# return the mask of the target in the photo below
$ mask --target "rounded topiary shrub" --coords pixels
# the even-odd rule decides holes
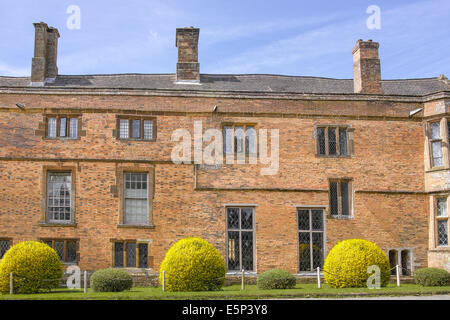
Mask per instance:
[[[133,281],[132,277],[129,273],[121,269],[110,268],[106,269],[99,270],[93,273],[90,279],[90,285],[93,290],[97,292],[119,292],[131,289],[133,285]]]
[[[446,270],[435,268],[422,268],[414,271],[414,282],[422,286],[445,286],[450,285],[450,273]]]
[[[25,241],[12,246],[4,255],[0,263],[0,292],[9,292],[10,282],[10,273],[13,273],[13,285],[14,293],[36,293],[42,291],[48,291],[58,286],[63,273],[63,267],[58,255],[55,250],[50,247],[45,243],[33,241]]]
[[[325,282],[334,288],[357,287],[365,287],[367,284],[367,279],[374,273],[367,273],[368,266],[377,265],[380,269],[380,286],[386,286],[390,278],[390,267],[388,259],[385,253],[374,243],[366,240],[358,239],[349,239],[337,243],[330,251],[326,259],[323,267]]]
[[[276,269],[272,269],[264,272],[259,275],[257,279],[257,287],[260,289],[290,289],[294,288],[296,284],[296,280],[294,276],[290,273],[288,271]]]
[[[220,252],[207,241],[197,237],[192,237],[180,240],[171,246],[166,255],[160,267],[159,280],[162,285],[163,278],[163,271],[165,271],[165,289],[168,291],[205,291],[218,290],[223,286],[225,277],[225,264]]]

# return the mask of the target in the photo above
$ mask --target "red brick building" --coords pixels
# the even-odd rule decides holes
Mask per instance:
[[[418,267],[433,266],[449,269],[448,223],[449,169],[449,130],[450,84],[444,76],[425,79],[381,80],[378,42],[358,40],[353,50],[354,79],[335,79],[311,77],[271,75],[223,75],[201,74],[197,55],[199,28],[177,29],[178,64],[175,74],[59,75],[57,67],[58,30],[37,22],[31,77],[0,77],[0,246],[2,254],[11,244],[26,240],[42,240],[53,246],[66,264],[79,264],[83,271],[115,266],[148,273],[158,273],[160,264],[171,243],[188,236],[199,236],[211,242],[223,255],[230,273],[243,269],[256,273],[277,267],[298,274],[307,273],[321,265],[327,253],[337,241],[350,238],[361,238],[376,242],[389,257],[392,265],[401,264],[406,275]],[[225,139],[224,153],[242,155],[246,164],[205,165],[192,162],[177,164],[172,161],[171,152],[177,144],[172,138],[173,131],[182,128],[194,134],[194,121],[201,121],[204,130],[214,128],[223,132]],[[260,174],[266,163],[249,164],[249,152],[259,152],[255,139],[260,129],[279,130],[278,169],[275,174]]]

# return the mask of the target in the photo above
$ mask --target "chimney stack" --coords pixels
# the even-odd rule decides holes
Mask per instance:
[[[58,74],[57,61],[57,49],[58,39],[60,36],[58,30],[52,27],[48,27],[46,23],[41,22],[39,23],[34,23],[35,31],[35,39],[34,56],[32,59],[31,85],[42,86],[47,82],[53,82]]]
[[[188,27],[184,28],[176,28],[176,46],[178,49],[178,58],[177,65],[176,82],[191,83],[200,83],[200,76],[198,58],[198,50],[199,28]]]
[[[380,63],[378,53],[379,43],[375,42],[371,42],[373,40],[363,41],[361,39],[357,41],[355,46],[352,51],[353,55],[353,70],[354,92],[357,93],[382,94]]]

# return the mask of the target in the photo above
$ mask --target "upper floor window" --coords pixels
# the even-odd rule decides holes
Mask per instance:
[[[255,155],[257,151],[256,131],[254,125],[245,125],[234,124],[230,125],[223,125],[224,145],[224,154],[236,154]]]
[[[65,116],[59,115],[57,116],[47,116],[46,134],[47,138],[51,138],[53,139],[60,138],[77,139],[79,135],[79,116]]]
[[[51,223],[70,223],[72,220],[72,176],[71,172],[47,172],[47,221]]]
[[[323,127],[317,127],[316,132],[317,154],[324,156],[346,156],[350,155],[349,148],[348,127],[341,127],[325,126]]]
[[[443,165],[442,141],[441,132],[441,127],[440,122],[432,122],[434,123],[430,123],[430,139],[431,159],[431,163],[432,167],[439,167]]]
[[[118,126],[117,130],[119,139],[123,139],[128,140],[130,139],[135,140],[144,140],[151,141],[155,140],[156,136],[156,121],[154,118],[150,118],[142,117],[132,118],[120,116],[118,119]]]
[[[10,248],[11,242],[9,239],[0,239],[0,258],[1,260],[4,255],[9,249]]]
[[[351,213],[352,194],[351,189],[351,182],[348,180],[332,180],[329,184],[329,188],[330,212],[331,216],[338,217],[349,217]]]
[[[148,199],[149,191],[148,174],[139,172],[124,172],[124,212],[123,223],[131,225],[145,225],[149,224],[149,212],[148,205],[149,207]]]
[[[447,204],[447,197],[438,197],[436,200],[436,230],[437,246],[448,246],[449,228],[449,220]]]

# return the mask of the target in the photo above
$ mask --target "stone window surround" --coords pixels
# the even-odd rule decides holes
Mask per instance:
[[[148,167],[130,166],[122,166],[116,169],[117,188],[117,195],[119,198],[119,220],[118,227],[125,228],[154,228],[153,217],[153,204],[155,185],[155,166]],[[124,191],[124,178],[126,172],[139,173],[146,173],[148,176],[148,224],[136,225],[124,224],[124,208],[125,204]]]
[[[258,128],[258,124],[254,122],[234,122],[226,121],[219,124],[222,132],[223,142],[223,156],[224,158],[232,156],[235,157],[232,159],[236,160],[238,155],[235,151],[235,134],[234,136],[235,127],[243,127],[244,137],[244,144],[243,149],[246,160],[250,155],[246,151],[246,138],[245,140],[246,132],[246,127],[253,127],[255,131],[255,143],[256,153],[254,156],[259,157],[259,141]],[[233,152],[228,155],[225,151],[225,127],[229,126],[232,127],[232,148]]]
[[[131,270],[152,270],[154,261],[153,262],[152,248],[151,246],[153,242],[151,239],[111,239],[111,260],[112,264],[110,265],[114,268],[117,268]],[[126,243],[136,243],[136,267],[126,267]],[[124,254],[123,261],[124,267],[115,267],[115,243],[119,242],[124,243],[123,255]],[[147,244],[147,255],[148,259],[147,264],[147,268],[138,268],[139,256],[139,248],[138,244]]]
[[[256,232],[256,210],[257,204],[246,204],[242,203],[238,204],[229,203],[224,205],[225,215],[225,221],[226,243],[226,254],[225,258],[226,262],[226,273],[231,275],[232,274],[241,274],[243,270],[228,270],[228,217],[227,208],[252,208],[253,210],[252,225],[253,223],[253,240],[252,238],[253,244],[253,270],[244,270],[244,274],[257,274],[257,267]],[[242,266],[242,259],[240,263]],[[240,233],[242,229],[239,229]],[[241,247],[240,248],[241,253]]]
[[[75,202],[76,196],[76,166],[65,166],[62,165],[58,166],[43,166],[42,187],[42,193],[41,220],[38,225],[45,226],[63,226],[76,227],[76,206]],[[71,172],[71,217],[70,221],[66,222],[50,222],[48,218],[47,205],[47,198],[48,174],[52,172]]]
[[[80,258],[80,247],[79,249],[80,239],[78,238],[63,238],[45,237],[41,237],[37,240],[41,242],[48,241],[52,241],[52,248],[54,248],[54,242],[59,241],[63,241],[64,243],[64,253],[65,257],[67,255],[67,251],[66,247],[68,241],[72,241],[76,242],[76,261],[74,262],[69,262],[61,261],[64,265],[78,265]]]
[[[313,138],[315,141],[315,156],[322,158],[351,158],[354,153],[354,145],[353,141],[354,131],[355,130],[351,124],[314,124]],[[317,131],[318,128],[324,128],[327,130],[324,132],[328,132],[327,128],[337,128],[336,140],[337,144],[336,147],[337,155],[328,155],[328,135],[329,134],[325,133],[325,147],[326,149],[325,154],[319,154],[319,143]],[[340,155],[339,144],[339,128],[346,128],[347,148],[347,155]]]
[[[354,212],[353,207],[355,191],[353,178],[347,177],[341,178],[328,178],[328,200],[329,202],[327,218],[334,219],[342,219],[346,220],[354,218]],[[332,182],[337,182],[338,194],[338,213],[341,209],[341,197],[339,196],[340,190],[340,182],[348,182],[348,186],[349,192],[348,196],[349,200],[349,214],[347,215],[337,214],[339,215],[331,215],[331,200],[330,183]]]
[[[52,113],[48,114],[43,114],[43,123],[44,127],[43,138],[45,140],[80,140],[80,137],[86,133],[82,129],[82,118],[81,114],[75,113],[59,113],[55,114]],[[78,119],[77,128],[77,138],[71,138],[67,129],[65,137],[60,137],[59,134],[60,123],[59,118],[67,118],[67,125],[68,130],[70,127],[70,118],[74,118]],[[50,118],[56,118],[56,137],[48,137],[48,122]]]
[[[432,230],[432,238],[430,242],[432,245],[432,249],[450,251],[450,246],[448,243],[447,246],[438,245],[438,229],[437,231],[438,226],[437,221],[440,220],[447,220],[448,225],[450,228],[449,198],[450,194],[446,193],[440,193],[442,194],[437,194],[430,197],[432,202],[432,206],[431,220],[432,224],[429,229]],[[437,198],[447,198],[447,217],[437,217]],[[450,231],[448,232],[450,236]]]
[[[116,115],[116,128],[113,132],[113,136],[115,136],[117,140],[122,141],[135,141],[152,142],[156,141],[157,137],[157,121],[156,117],[149,116],[131,115]],[[120,120],[129,120],[129,133],[128,138],[120,138]],[[139,120],[141,124],[140,125],[140,134],[141,138],[132,138],[131,132],[132,128],[130,124],[132,120]],[[152,121],[152,139],[144,139],[144,128],[143,121]]]
[[[426,149],[428,156],[428,158],[426,162],[427,166],[425,169],[426,172],[438,170],[449,169],[449,134],[448,121],[450,121],[450,118],[441,116],[437,117],[433,117],[425,123],[425,129]],[[442,166],[433,167],[433,162],[431,142],[431,131],[430,124],[436,122],[440,122],[440,139],[442,142],[441,146],[442,158]]]

